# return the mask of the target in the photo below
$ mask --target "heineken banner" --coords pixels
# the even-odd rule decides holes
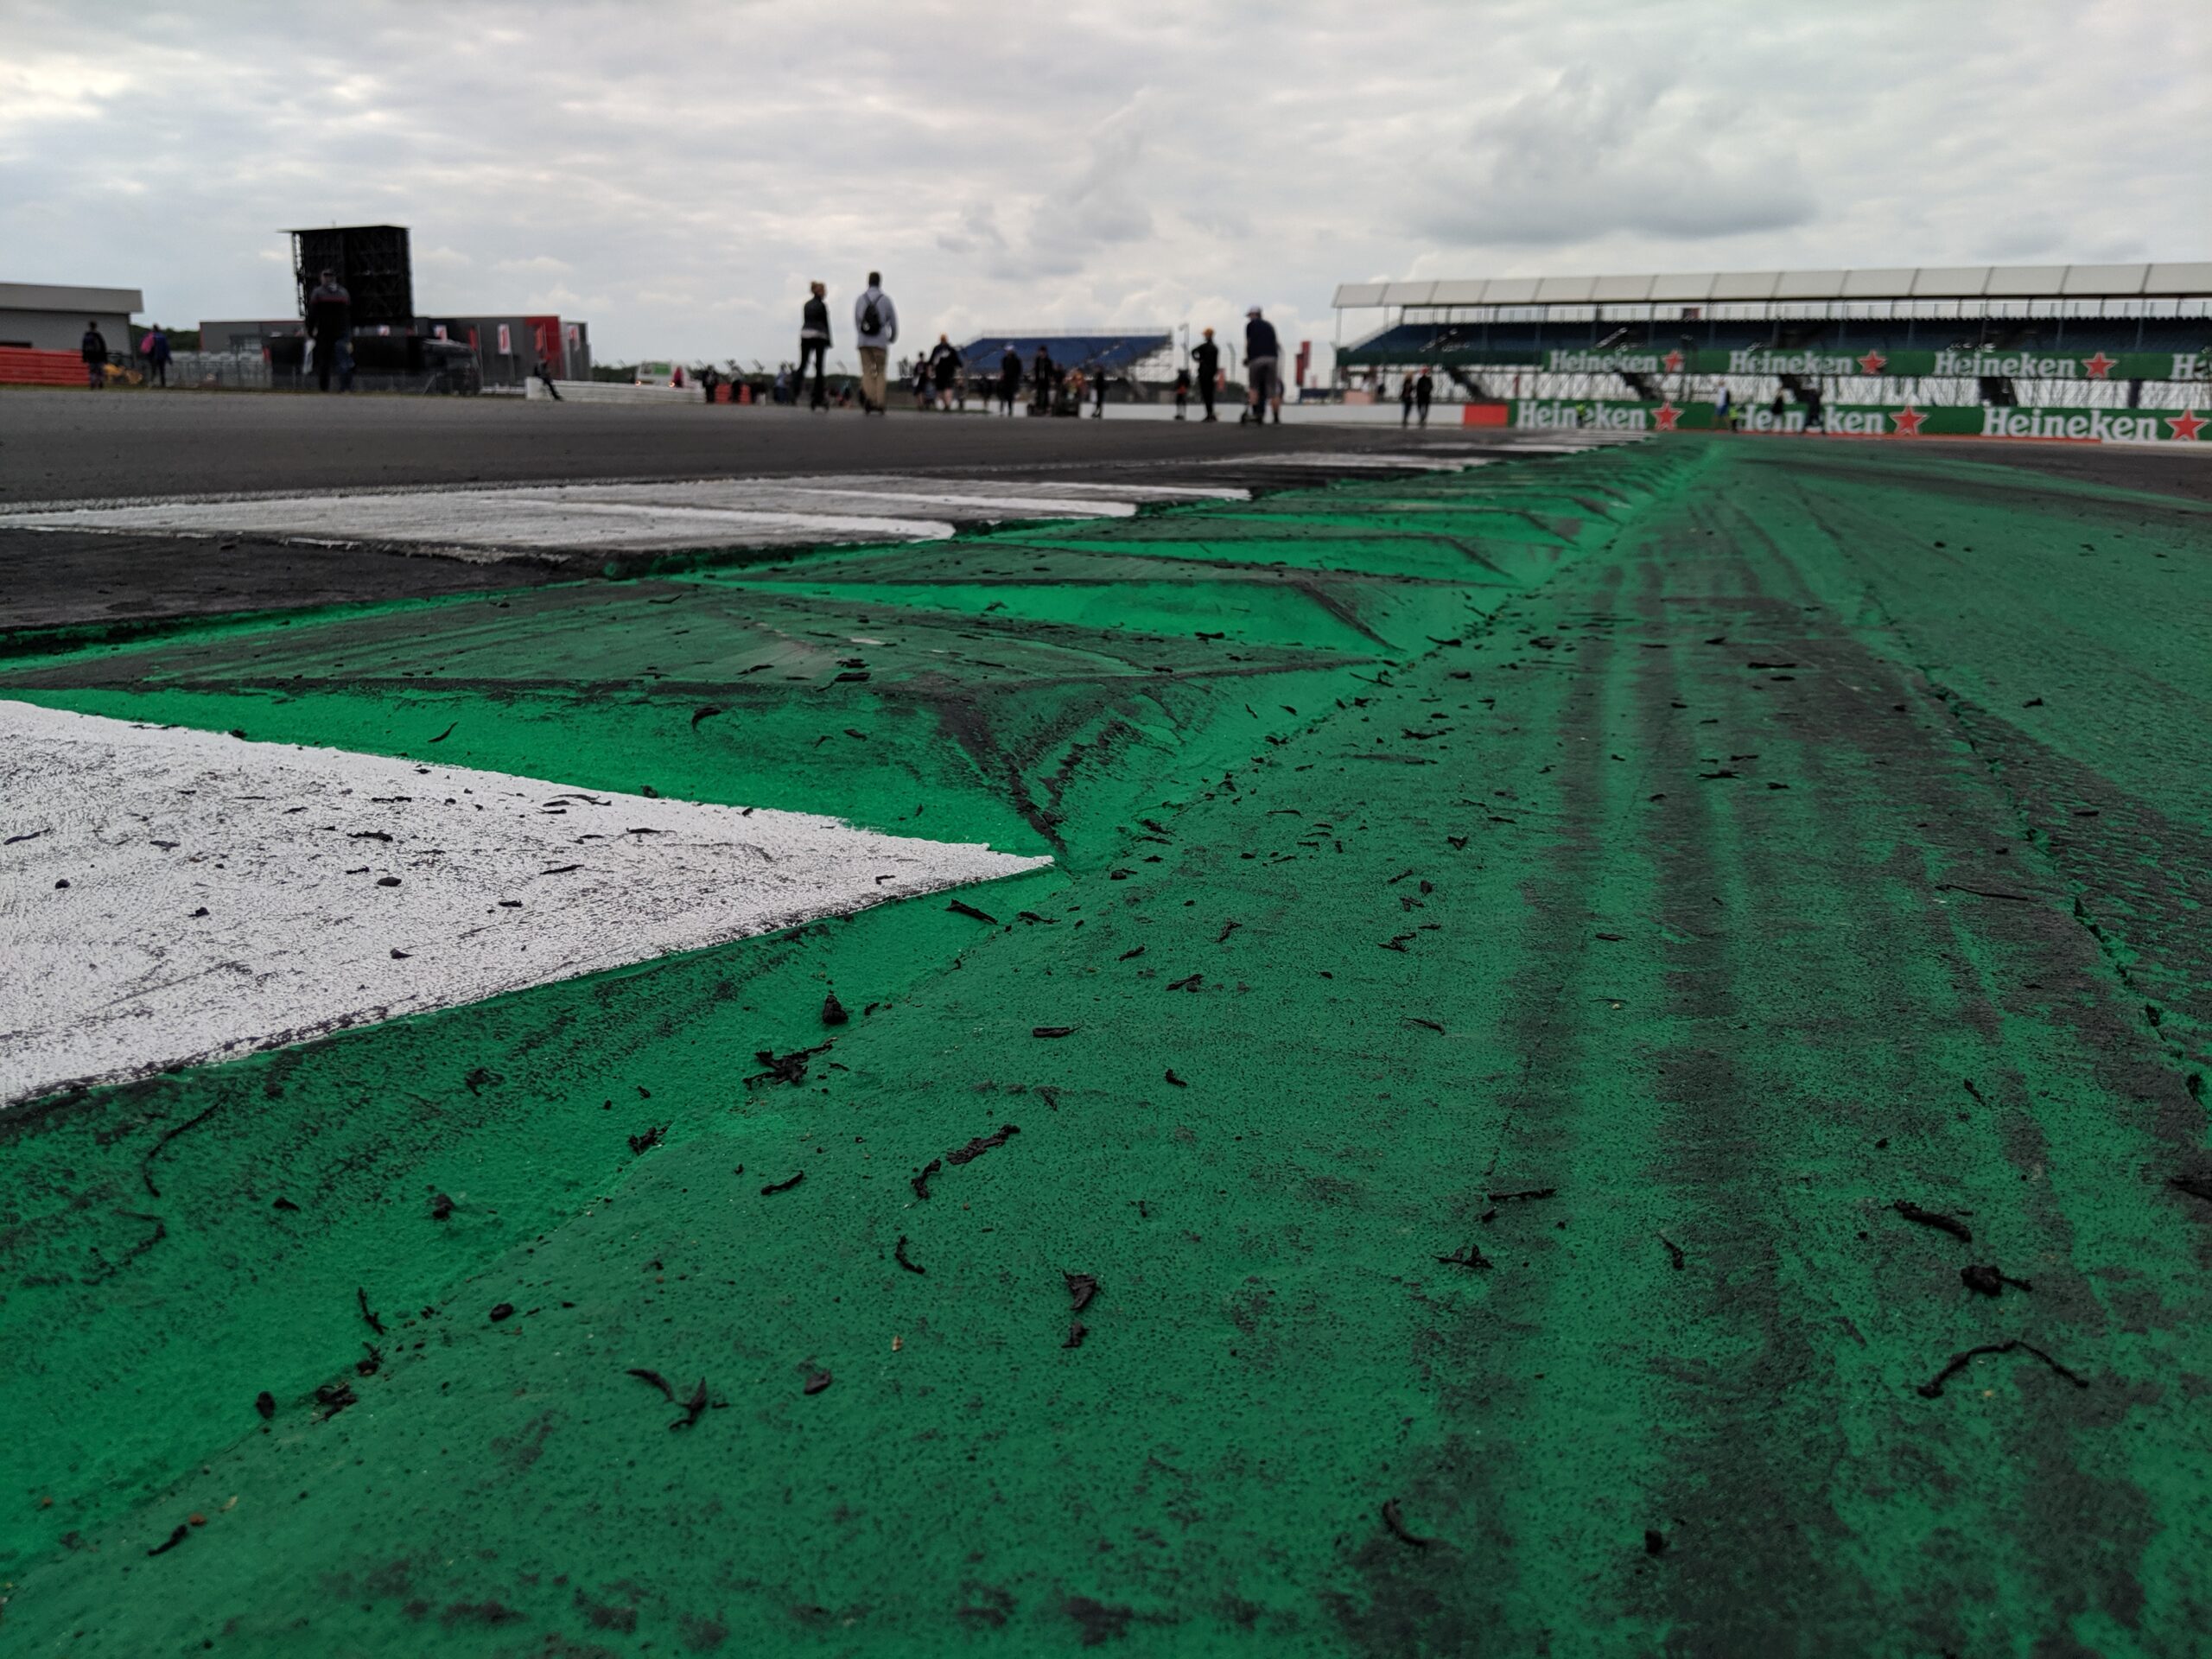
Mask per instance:
[[[2204,381],[2208,375],[2208,353],[2139,353],[2073,354],[2054,350],[1899,349],[1892,352],[1769,348],[1743,349],[1554,351],[1541,354],[1545,371],[1566,373],[1638,372],[1653,375],[1677,373],[1824,377],[1867,376],[1961,378],[2002,377],[2030,379]]]
[[[1824,405],[1822,424],[1812,429],[1835,435],[1895,437],[1944,436],[2069,440],[2076,442],[2195,442],[2212,421],[2190,410],[1969,406],[1916,407],[1910,403],[1897,405]],[[1719,424],[1716,405],[1711,403],[1647,404],[1621,401],[1525,399],[1507,404],[1507,424],[1521,429],[1581,429],[1612,431],[1711,430]],[[1808,410],[1791,403],[1778,419],[1770,408],[1736,407],[1736,425],[1743,432],[1806,432]]]

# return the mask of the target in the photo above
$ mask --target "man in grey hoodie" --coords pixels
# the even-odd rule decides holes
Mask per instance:
[[[855,314],[861,382],[861,394],[863,413],[885,413],[887,395],[886,374],[888,348],[898,338],[897,314],[890,297],[880,289],[880,272],[870,271],[866,288],[855,302]]]

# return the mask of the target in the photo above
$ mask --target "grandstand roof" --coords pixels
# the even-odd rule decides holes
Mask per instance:
[[[1041,343],[1061,367],[1093,366],[1109,370],[1127,369],[1172,344],[1172,330],[1161,327],[1154,329],[1039,331],[1022,330],[981,334],[958,349],[964,361],[972,366],[983,363],[995,366],[1001,353],[1010,345],[1027,362]]]
[[[1559,277],[1526,277],[1346,283],[1337,288],[1334,308],[1497,306],[1910,300],[2171,297],[2212,296],[2212,261],[2158,264],[1904,268]]]

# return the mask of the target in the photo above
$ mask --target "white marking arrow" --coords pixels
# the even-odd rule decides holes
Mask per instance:
[[[608,793],[500,773],[162,728],[0,700],[0,1104],[304,1040],[337,1030],[766,932],[877,903],[1036,868],[1050,860],[864,830],[829,817]]]

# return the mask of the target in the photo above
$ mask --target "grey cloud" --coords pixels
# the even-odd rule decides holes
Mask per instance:
[[[1417,221],[1421,230],[1453,241],[1524,245],[1584,240],[1617,232],[1643,232],[1675,240],[1692,240],[1790,228],[1812,219],[1816,206],[1791,148],[1746,130],[1740,106],[1686,93],[1647,71],[1604,78],[1578,67],[1475,126],[1464,143],[1421,181]]]
[[[1355,8],[1310,0],[1073,0],[1046,9],[957,0],[827,0],[805,7],[710,0],[472,0],[426,50],[419,5],[380,0],[320,10],[245,0],[159,9],[118,0],[0,0],[0,277],[142,286],[164,321],[277,312],[291,303],[277,231],[300,222],[395,220],[414,230],[418,300],[429,311],[511,310],[534,296],[585,318],[606,355],[790,357],[805,279],[822,277],[842,306],[870,266],[882,268],[912,329],[1121,320],[1235,326],[1254,296],[1325,340],[1333,284],[1371,274],[1979,260],[1998,242],[2085,259],[2115,245],[2187,258],[2212,204],[2187,144],[2212,96],[2212,11],[2107,3],[2085,28],[2072,0],[2009,0],[2005,30],[1988,29],[1980,8],[1856,0],[1852,7],[1745,6],[1729,0],[1416,0]]]

